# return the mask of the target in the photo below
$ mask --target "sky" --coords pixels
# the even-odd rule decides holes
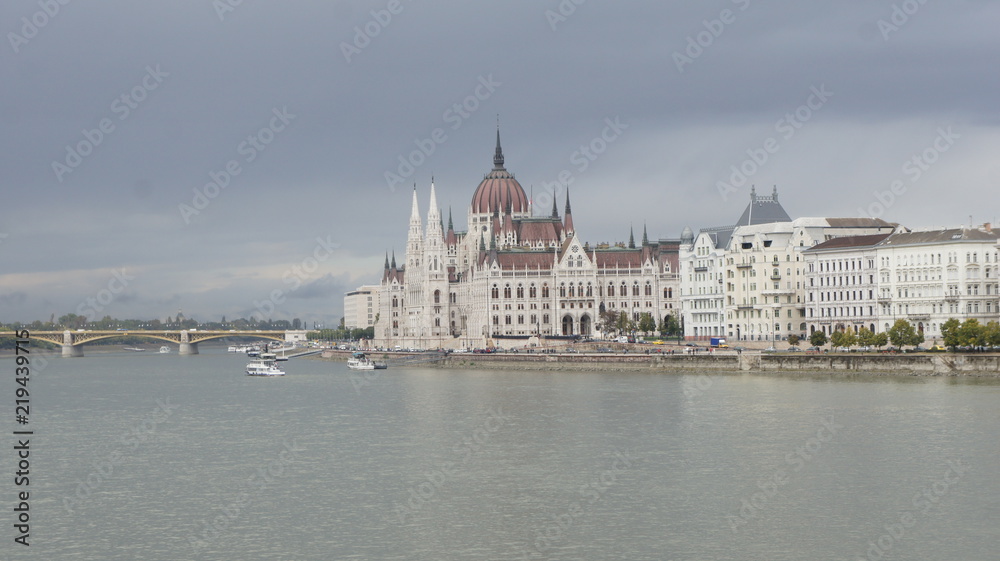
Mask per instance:
[[[995,191],[1000,182],[1000,73],[1000,3],[986,0],[620,2],[572,0],[481,2],[390,0],[174,0],[167,2],[8,0],[0,4],[2,95],[0,106],[0,322],[28,322],[65,314],[162,319],[180,312],[201,322],[252,316],[334,325],[340,321],[345,291],[380,280],[386,251],[403,260],[414,184],[425,222],[432,176],[442,211],[463,231],[474,189],[491,168],[498,121],[507,168],[531,194],[539,213],[549,213],[554,193],[561,210],[568,185],[578,234],[590,243],[623,241],[646,226],[651,239],[677,238],[685,226],[697,229],[732,224],[748,202],[751,185],[769,195],[775,185],[790,216],[874,216],[917,229],[996,221]]]

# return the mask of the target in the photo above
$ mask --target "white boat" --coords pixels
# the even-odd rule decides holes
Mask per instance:
[[[373,361],[363,353],[357,352],[352,355],[352,358],[348,359],[347,364],[350,369],[355,370],[365,370],[386,369],[387,365],[384,363],[377,363]]]
[[[146,349],[135,347],[131,347],[125,346],[127,347],[123,347],[123,350],[135,352],[144,352],[145,350]]]
[[[270,353],[263,353],[258,357],[247,364],[246,374],[250,376],[284,376],[285,372],[276,366],[276,358],[274,354]]]
[[[159,352],[161,354],[166,354],[170,352],[170,347],[165,345],[160,347]]]

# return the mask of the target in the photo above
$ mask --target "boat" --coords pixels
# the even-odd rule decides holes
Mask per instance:
[[[160,347],[159,352],[161,354],[166,354],[170,352],[170,347],[165,345]]]
[[[247,364],[246,373],[249,376],[283,376],[287,374],[276,365],[276,356],[272,353],[262,353],[256,358]]]
[[[259,348],[257,347],[248,347],[245,352],[248,357],[257,357],[261,356],[261,352]]]
[[[122,348],[126,351],[139,352],[144,352],[145,350],[146,349],[135,347],[129,347],[127,346]]]
[[[386,363],[378,363],[370,359],[365,353],[359,352],[355,352],[347,362],[348,367],[353,370],[367,370],[386,369],[387,367]]]

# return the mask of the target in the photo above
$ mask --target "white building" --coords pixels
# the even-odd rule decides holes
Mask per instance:
[[[728,336],[736,340],[784,340],[792,334],[802,337],[807,335],[805,259],[804,252],[815,245],[838,237],[890,233],[894,230],[894,226],[880,219],[868,218],[827,218],[805,217],[790,221],[737,227],[731,237],[726,257],[725,304]]]
[[[506,170],[498,132],[493,167],[475,190],[467,217],[468,232],[455,231],[451,213],[445,230],[433,180],[430,189],[430,204],[424,229],[414,189],[404,265],[397,266],[395,255],[385,263],[381,284],[374,345],[384,347],[399,346],[419,348],[501,346],[522,346],[541,338],[570,339],[595,335],[601,310],[624,312],[635,321],[647,312],[657,323],[674,310],[678,288],[678,240],[649,241],[645,233],[639,247],[632,236],[627,244],[589,246],[578,238],[567,192],[563,218],[559,214],[554,200],[550,215],[536,216],[520,183]]]
[[[344,319],[345,327],[351,329],[366,328],[374,325],[376,317],[379,312],[379,285],[365,285],[345,294],[344,299]],[[385,266],[388,267],[388,256]]]
[[[879,275],[877,246],[891,234],[840,237],[823,242],[803,252],[806,264],[806,321],[809,327],[808,335],[818,330],[830,335],[835,331],[858,331],[862,326],[875,333],[885,331],[879,319]]]

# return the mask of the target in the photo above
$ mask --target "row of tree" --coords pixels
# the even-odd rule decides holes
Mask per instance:
[[[624,311],[618,312],[610,310],[600,312],[596,329],[602,333],[622,335],[640,332],[646,335],[658,333],[662,336],[673,336],[681,334],[681,324],[674,315],[667,315],[660,319],[659,323],[648,313],[642,313],[637,321]]]
[[[822,346],[829,342],[833,348],[842,347],[846,348],[857,346],[881,348],[889,343],[897,347],[920,345],[925,340],[924,335],[905,319],[901,319],[896,321],[889,331],[881,333],[876,333],[862,326],[857,332],[849,330],[841,331],[835,331],[828,337],[823,331],[817,331],[810,335],[809,342],[815,346]]]

